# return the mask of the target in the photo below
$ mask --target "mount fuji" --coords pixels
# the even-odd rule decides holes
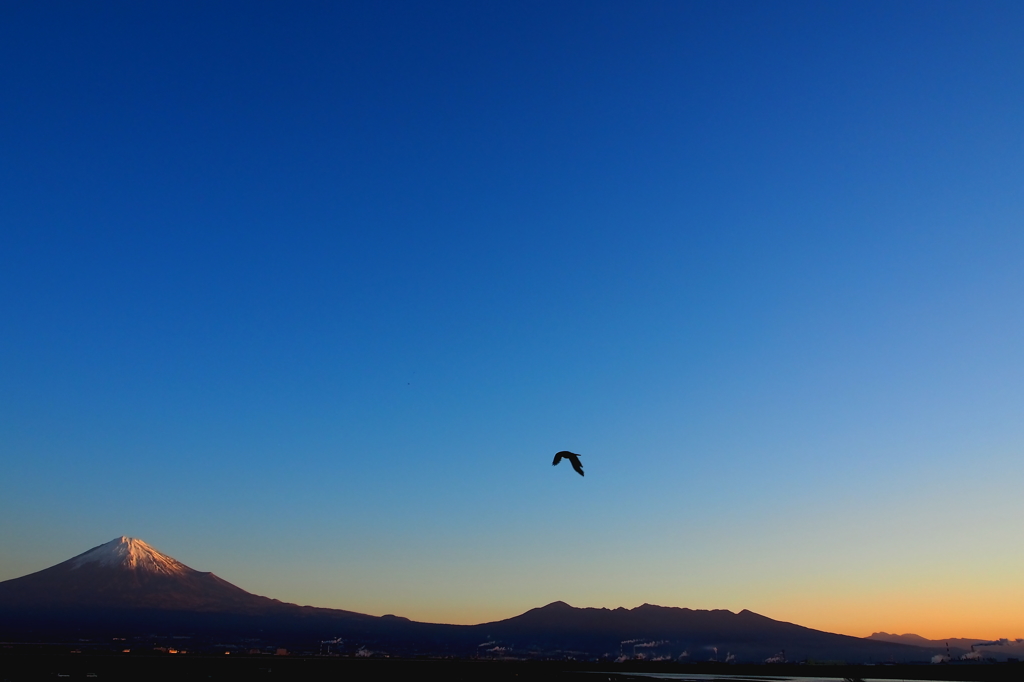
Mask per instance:
[[[76,634],[168,630],[213,633],[289,632],[344,626],[362,631],[380,619],[349,611],[295,605],[250,593],[209,572],[200,572],[161,552],[141,540],[122,536],[49,568],[0,583],[0,637],[22,639],[31,634],[45,639]]]
[[[0,583],[0,604],[10,607],[29,606],[42,609],[63,607],[142,608],[217,612],[256,613],[285,605],[280,602],[248,593],[211,573],[197,571],[160,552],[141,540],[122,536],[54,566],[22,577]]]

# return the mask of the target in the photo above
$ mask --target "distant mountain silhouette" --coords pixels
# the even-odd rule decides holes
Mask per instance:
[[[637,658],[704,661],[728,659],[760,662],[783,651],[791,662],[809,658],[857,662],[928,661],[936,651],[903,644],[832,634],[774,620],[749,611],[701,610],[644,605],[632,609],[576,608],[559,601],[506,620],[469,626],[422,623],[391,615],[378,617],[348,611],[300,606],[254,595],[210,573],[196,571],[136,539],[121,537],[45,570],[0,583],[0,639],[25,641],[88,636],[104,637],[156,632],[183,633],[220,642],[228,638],[256,637],[262,641],[293,642],[303,646],[329,638],[343,638],[349,647],[364,647],[397,655],[433,655],[484,656],[493,651],[516,657]]]
[[[981,638],[958,638],[928,639],[912,633],[900,635],[883,632],[875,632],[868,639],[882,642],[899,643],[928,648],[940,651],[940,655],[947,654],[954,658],[970,660],[974,658],[1004,661],[1010,658],[1024,659],[1024,639],[1012,640],[1008,639],[988,640]]]
[[[949,645],[969,649],[970,645],[985,642],[986,640],[982,638],[949,638],[933,640],[925,638],[919,635],[911,633],[900,635],[883,632],[874,632],[868,639],[888,642],[910,644],[915,646],[932,647]]]

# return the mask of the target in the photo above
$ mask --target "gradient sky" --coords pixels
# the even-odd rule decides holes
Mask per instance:
[[[1024,4],[1016,2],[685,2],[59,3],[0,3],[0,580],[41,569],[124,534],[256,593],[300,603],[460,624],[500,619],[558,599],[579,606],[660,605],[750,610],[808,626],[862,636],[878,630],[942,637],[1024,637],[1024,39]],[[562,448],[582,453],[586,478],[549,461]]]

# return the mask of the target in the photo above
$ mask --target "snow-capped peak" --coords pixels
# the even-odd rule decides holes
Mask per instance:
[[[109,542],[94,548],[72,559],[72,568],[79,568],[85,564],[94,563],[114,568],[121,568],[173,575],[184,573],[190,570],[187,566],[172,558],[157,551],[142,540],[122,536]]]

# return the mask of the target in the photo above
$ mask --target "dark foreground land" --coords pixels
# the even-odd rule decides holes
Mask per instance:
[[[0,653],[0,682],[54,681],[123,682],[142,680],[149,682],[241,680],[259,682],[338,682],[438,680],[448,682],[650,682],[661,679],[753,682],[758,677],[769,677],[773,681],[806,679],[865,680],[926,680],[980,682],[1024,681],[1024,664],[843,666],[782,664],[762,665],[624,663],[618,664],[559,661],[523,661],[369,659],[275,656],[245,656],[76,654],[21,650]]]

